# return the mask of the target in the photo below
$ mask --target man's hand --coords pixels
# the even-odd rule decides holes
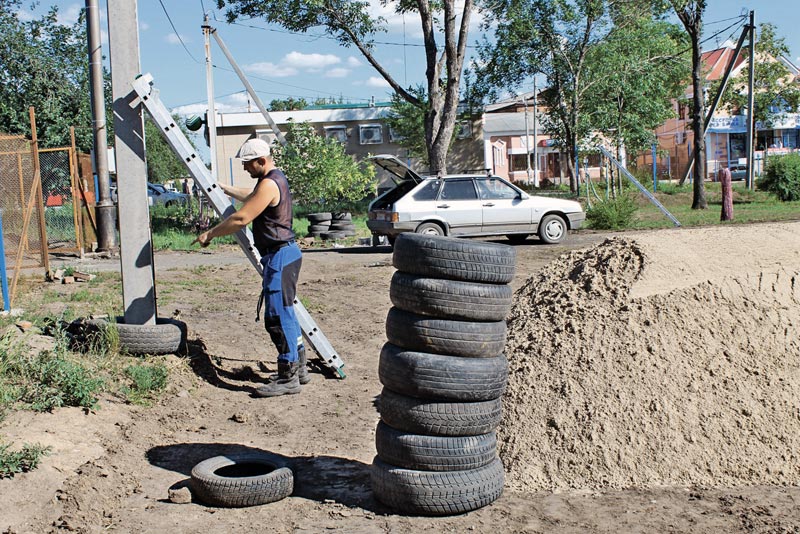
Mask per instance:
[[[196,237],[191,244],[198,243],[204,248],[208,246],[211,242],[213,238],[210,234],[210,231],[206,231]]]

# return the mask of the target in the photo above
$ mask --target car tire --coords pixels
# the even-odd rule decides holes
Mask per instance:
[[[505,236],[511,244],[523,244],[528,238],[529,234],[509,234]]]
[[[151,354],[179,354],[186,352],[187,327],[184,322],[167,318],[156,318],[156,325],[125,324],[124,317],[116,317],[116,327],[118,334],[120,347],[130,354],[136,355]]]
[[[342,239],[346,237],[345,233],[341,231],[329,231],[327,232],[321,232],[320,235],[323,240],[333,240]]]
[[[442,226],[436,223],[427,222],[429,223],[422,223],[416,228],[415,233],[430,236],[445,236],[446,232]]]
[[[453,319],[473,321],[497,321],[505,319],[512,305],[513,291],[508,284],[489,284],[423,277],[396,270],[390,284],[390,298],[393,305],[399,309],[424,315],[446,319]]]
[[[319,233],[320,232],[326,232],[330,230],[330,225],[328,224],[313,224],[308,226],[308,232],[312,233],[315,232]]]
[[[352,217],[350,212],[335,212],[333,213],[332,214],[332,221],[349,222],[351,221]]]
[[[395,345],[409,350],[464,357],[481,358],[497,357],[504,350],[507,329],[505,321],[480,322],[474,321],[460,321],[430,317],[392,307],[387,314],[386,323],[386,332],[388,341]]]
[[[265,453],[244,453],[215,457],[202,461],[191,470],[190,488],[197,498],[207,504],[224,507],[242,507],[259,505],[277,501],[289,496],[293,490],[293,474],[284,460],[276,455]],[[244,476],[249,473],[257,473],[250,476]]]
[[[331,221],[333,215],[329,212],[321,212],[319,213],[311,213],[306,216],[310,224],[319,224],[327,221]]]
[[[393,266],[401,271],[422,276],[472,282],[503,284],[509,283],[513,279],[515,266],[516,250],[508,245],[448,237],[443,237],[409,233],[403,233],[398,236],[394,247],[393,258]]]
[[[428,471],[459,471],[480,468],[492,462],[497,455],[496,448],[496,436],[495,432],[480,435],[451,437],[447,436],[431,436],[409,433],[391,427],[380,421],[376,427],[375,442],[378,457],[384,462],[403,468]]]
[[[435,436],[470,436],[486,434],[496,429],[502,418],[502,403],[501,398],[486,401],[468,402],[439,401],[414,398],[394,392],[384,386],[379,401],[379,409],[381,420],[393,428],[416,434]]]
[[[568,231],[568,226],[563,217],[555,214],[549,214],[542,218],[539,224],[538,235],[541,241],[548,244],[557,244],[562,242],[566,239]]]
[[[452,515],[465,513],[490,504],[502,495],[504,483],[504,470],[500,459],[496,458],[485,466],[473,470],[442,472],[404,469],[384,462],[376,457],[373,462],[371,470],[371,482],[373,493],[380,502],[395,510],[407,513],[429,515]]]
[[[399,347],[390,343],[385,343],[380,353],[378,374],[380,382],[387,388],[397,393],[421,399],[473,402],[492,400],[501,397],[505,390],[508,376],[508,364],[504,354],[491,358],[468,358],[403,350]]]

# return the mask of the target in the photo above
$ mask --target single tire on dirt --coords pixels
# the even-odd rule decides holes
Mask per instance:
[[[329,231],[327,232],[321,232],[320,236],[324,240],[332,240],[341,239],[346,237],[344,232],[338,231]]]
[[[116,327],[118,334],[120,347],[130,354],[138,355],[145,354],[160,354],[181,353],[185,352],[186,347],[187,329],[186,324],[181,321],[168,318],[156,318],[156,325],[146,325],[124,324],[124,317],[116,317]]]
[[[289,496],[293,490],[293,474],[281,457],[267,453],[243,453],[214,457],[199,463],[192,469],[190,487],[195,497],[207,504],[225,507],[246,507],[274,502]]]
[[[375,442],[378,457],[384,462],[401,468],[428,471],[459,471],[479,468],[492,462],[496,456],[496,436],[494,432],[481,435],[454,437],[418,435],[395,429],[380,421],[376,429]]]
[[[402,310],[434,317],[478,321],[497,321],[505,319],[512,305],[513,291],[510,286],[503,284],[488,284],[424,277],[396,271],[393,276],[390,286],[390,297],[394,306]]]
[[[330,225],[322,224],[312,224],[314,225],[309,225],[308,230],[309,233],[315,233],[326,232],[330,230]]]
[[[505,321],[481,322],[433,318],[392,307],[387,314],[386,323],[387,339],[395,345],[410,350],[474,358],[488,358],[497,356],[504,350],[507,329]]]
[[[379,400],[379,409],[382,421],[393,428],[416,434],[436,436],[471,436],[489,433],[499,426],[502,415],[502,403],[500,398],[488,401],[472,402],[433,401],[414,398],[396,393],[384,387]]]
[[[371,471],[371,480],[373,492],[377,499],[391,508],[403,512],[428,515],[451,515],[464,513],[488,505],[502,495],[504,482],[504,470],[500,459],[496,458],[485,466],[473,470],[443,472],[410,470],[391,465],[375,457]]]
[[[311,213],[306,216],[310,224],[319,224],[323,222],[331,221],[333,215],[329,212],[322,212],[318,213]]]
[[[393,265],[399,270],[407,273],[434,278],[442,278],[465,281],[502,284],[508,283],[513,279],[516,255],[516,249],[507,245],[447,237],[435,236],[412,233],[401,233],[394,244]]]
[[[557,244],[562,242],[566,239],[568,232],[568,226],[563,217],[553,214],[549,214],[542,218],[539,224],[538,231],[538,236],[544,243],[551,244]]]
[[[421,399],[462,401],[469,402],[493,400],[500,397],[505,390],[508,376],[508,365],[505,355],[489,358],[468,358],[420,352],[406,351],[390,343],[386,343],[382,348],[379,361],[379,379],[384,386],[394,392]]]

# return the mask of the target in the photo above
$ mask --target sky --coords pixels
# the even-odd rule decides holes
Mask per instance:
[[[151,72],[165,106],[181,114],[203,113],[207,106],[206,75],[202,29],[203,15],[208,12],[211,22],[266,106],[272,99],[303,98],[310,102],[320,98],[332,98],[357,103],[388,101],[391,97],[388,85],[355,49],[343,47],[317,29],[301,35],[293,34],[257,19],[228,24],[222,11],[216,9],[216,0],[138,0],[141,72]],[[377,36],[376,57],[402,86],[417,85],[424,82],[424,60],[418,17],[396,15],[381,5],[380,0],[370,0],[371,11],[387,18],[386,33]],[[790,47],[792,61],[800,66],[800,11],[794,7],[796,0],[774,0],[768,1],[708,0],[704,21],[707,35],[724,30],[740,15],[755,9],[756,23],[771,22]],[[211,53],[214,70],[214,90],[219,113],[247,110],[248,100],[244,87],[212,39]],[[63,23],[74,22],[85,3],[72,0],[41,0],[37,13],[52,5],[58,6]],[[740,32],[734,27],[709,40],[703,49],[715,48],[727,38],[736,41]],[[100,0],[103,54],[109,56],[105,0]],[[471,26],[470,53],[480,38],[478,17],[474,17]],[[31,11],[23,10],[21,17],[31,16]]]

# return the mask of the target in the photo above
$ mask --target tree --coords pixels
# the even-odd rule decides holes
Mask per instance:
[[[690,38],[692,54],[692,127],[694,138],[694,176],[692,209],[707,209],[707,203],[705,192],[704,181],[706,174],[706,154],[704,120],[704,112],[705,108],[703,86],[703,76],[700,43],[702,28],[702,18],[706,5],[706,0],[669,0]]]
[[[69,126],[76,126],[76,144],[80,150],[89,151],[93,145],[86,33],[84,13],[74,25],[66,26],[57,23],[58,7],[53,7],[39,19],[21,21],[17,14],[21,0],[0,0],[0,132],[30,136],[29,106],[35,107],[38,136],[43,147],[66,146],[70,144]],[[107,90],[107,105],[110,110],[110,90]]]
[[[146,115],[145,120],[145,132],[147,179],[150,183],[162,183],[189,175],[188,171],[183,162],[172,150],[163,137],[158,126]],[[177,116],[173,116],[173,118],[191,144],[195,146],[182,120]]]
[[[398,137],[397,143],[408,150],[409,156],[417,158],[426,165],[429,165],[425,139],[425,122],[423,109],[410,103],[395,93],[392,98],[390,115],[386,118],[386,123]],[[421,102],[426,100],[424,87],[420,86],[410,89]]]
[[[308,106],[308,102],[303,98],[295,99],[291,97],[286,99],[274,99],[269,103],[269,111],[291,111],[304,109]]]
[[[278,24],[291,31],[304,32],[320,26],[343,46],[355,46],[369,63],[402,99],[424,111],[426,149],[432,171],[446,172],[446,159],[456,123],[460,83],[467,42],[470,18],[474,7],[474,0],[463,0],[463,7],[457,9],[456,0],[401,0],[393,2],[397,13],[415,13],[419,16],[423,35],[426,66],[426,100],[422,101],[411,91],[404,89],[373,55],[373,37],[377,31],[383,30],[383,19],[370,17],[367,10],[368,2],[356,0],[218,0],[218,7],[230,6],[227,17],[230,22],[241,16],[262,17],[270,23]],[[443,47],[437,44],[437,34],[440,29],[445,34]]]
[[[754,65],[754,120],[767,129],[788,112],[796,112],[800,106],[800,89],[795,83],[791,83],[791,73],[781,59],[789,56],[790,52],[783,37],[777,37],[774,25],[767,23],[760,25],[756,45],[757,60]],[[721,100],[722,105],[732,113],[738,113],[747,108],[748,102],[748,69],[743,69],[730,82]],[[742,52],[748,54],[748,50]],[[756,131],[753,135],[755,140]]]
[[[317,135],[310,124],[289,122],[286,134],[287,145],[273,144],[273,153],[276,165],[283,169],[289,178],[294,200],[300,205],[324,205],[343,208],[349,203],[361,200],[374,191],[375,185],[374,179],[375,173],[373,166],[357,162],[345,152],[344,146],[334,139]]]
[[[606,39],[588,53],[586,78],[594,81],[593,89],[588,92],[583,106],[589,116],[588,120],[591,131],[615,142],[619,161],[624,164],[626,152],[637,154],[650,147],[655,140],[654,130],[673,115],[673,101],[682,95],[689,64],[681,58],[680,52],[688,44],[685,33],[675,24],[645,16],[638,16],[624,24],[617,23]]]

